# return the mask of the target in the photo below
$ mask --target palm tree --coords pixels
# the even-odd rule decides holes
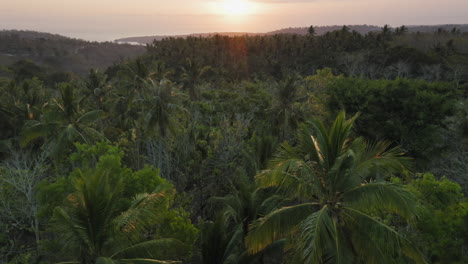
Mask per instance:
[[[138,94],[140,92],[144,85],[145,81],[149,80],[151,76],[151,70],[148,66],[149,64],[144,62],[142,58],[137,58],[135,61],[125,65],[126,67],[123,72],[123,75],[129,79],[130,80],[129,84],[134,88],[131,90],[134,94]]]
[[[251,253],[259,252],[271,243],[283,237],[290,238],[289,242],[294,250],[294,258],[301,263],[396,263],[396,258],[409,257],[419,263],[425,263],[423,258],[415,248],[392,227],[384,223],[374,216],[380,213],[394,213],[408,220],[414,219],[418,213],[418,205],[411,193],[398,185],[386,182],[382,179],[391,174],[403,171],[408,159],[402,156],[399,148],[389,148],[390,143],[386,142],[369,143],[361,138],[353,139],[349,137],[356,116],[346,121],[345,113],[341,112],[328,132],[322,122],[316,121],[308,123],[313,130],[305,128],[299,133],[297,146],[291,146],[286,143],[281,146],[271,164],[269,169],[256,176],[257,184],[262,188],[277,187],[283,194],[297,201],[293,205],[275,210],[251,224],[251,229],[246,239],[246,244]]]
[[[214,197],[210,199],[214,204],[222,207],[214,222],[208,222],[203,224],[201,239],[202,245],[203,263],[207,264],[216,263],[233,264],[240,263],[245,264],[249,263],[254,264],[261,263],[265,254],[271,253],[271,251],[281,249],[283,245],[283,241],[278,241],[267,249],[254,255],[250,255],[246,249],[244,243],[244,239],[248,232],[248,224],[256,219],[261,215],[264,215],[285,204],[283,198],[277,195],[271,195],[271,193],[262,189],[255,189],[254,185],[241,179],[238,189],[232,194],[222,197]]]
[[[279,131],[282,140],[287,139],[291,131],[296,129],[300,121],[303,117],[303,114],[297,103],[306,97],[301,98],[299,92],[299,86],[295,77],[289,76],[284,80],[277,83],[276,90],[276,99],[270,110],[268,111],[274,115],[274,121]]]
[[[103,98],[105,94],[104,90],[107,84],[108,80],[106,75],[97,70],[93,69],[91,69],[87,78],[85,81],[85,95],[82,100],[86,100],[91,99],[94,101],[96,109],[101,110],[102,106]]]
[[[183,88],[190,91],[189,93],[191,100],[197,100],[198,96],[196,88],[201,78],[211,70],[211,66],[203,66],[195,61],[190,59],[186,59],[186,66],[181,67],[182,73],[182,79],[184,84]]]
[[[175,117],[178,112],[182,113],[186,113],[186,110],[182,107],[178,105],[178,102],[180,95],[174,91],[174,85],[168,80],[164,79],[159,82],[148,81],[146,84],[143,91],[137,99],[137,103],[140,110],[140,116],[142,127],[149,135],[153,132],[158,132],[161,137],[165,137],[168,131],[174,132],[175,128]]]
[[[308,29],[308,34],[313,37],[314,36],[316,35],[316,31],[314,27],[315,26],[310,26]]]
[[[124,84],[123,85],[127,92],[131,92],[128,96],[139,94],[146,85],[148,81],[160,81],[167,78],[173,74],[173,70],[167,68],[164,62],[160,61],[154,61],[150,58],[141,57],[135,60],[124,65],[123,69],[120,72],[120,76],[124,78],[120,81]]]
[[[101,118],[102,114],[101,110],[96,110],[86,111],[80,108],[73,90],[73,85],[66,84],[60,88],[61,97],[57,99],[54,98],[50,104],[45,104],[43,108],[43,113],[39,120],[29,120],[26,125],[22,133],[21,142],[23,145],[27,145],[32,141],[38,138],[45,138],[47,147],[50,148],[51,155],[56,155],[60,154],[73,143],[77,142],[90,143],[95,140],[99,140],[104,138],[100,132],[95,129],[94,123]]]
[[[172,191],[162,184],[154,192],[136,195],[130,205],[122,202],[124,187],[123,177],[117,177],[109,172],[106,168],[83,171],[79,171],[74,183],[74,192],[68,196],[65,206],[55,208],[51,224],[66,243],[65,247],[71,249],[68,255],[76,254],[76,259],[67,263],[156,263],[160,264],[167,263],[178,263],[167,259],[180,259],[188,254],[188,246],[178,240],[170,238],[151,239],[151,229],[158,216],[158,206],[164,207],[166,203],[163,199]]]

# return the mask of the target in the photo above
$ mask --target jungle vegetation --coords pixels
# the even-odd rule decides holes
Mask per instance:
[[[28,60],[21,60],[2,65],[0,81],[0,263],[192,263],[196,264],[365,263],[468,263],[468,257],[468,123],[468,35],[457,30],[432,33],[410,32],[404,27],[393,29],[387,26],[380,31],[363,35],[344,26],[340,29],[317,36],[312,26],[307,35],[283,34],[264,36],[226,36],[167,38],[148,45],[144,54],[135,59],[122,60],[105,69],[91,69],[83,76],[72,72],[54,71]]]

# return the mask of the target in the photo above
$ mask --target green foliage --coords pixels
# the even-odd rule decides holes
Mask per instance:
[[[75,142],[91,143],[103,138],[102,134],[95,129],[94,122],[101,118],[102,112],[98,110],[84,111],[77,102],[78,100],[75,88],[72,84],[66,83],[59,86],[60,96],[57,98],[53,98],[50,103],[43,106],[41,117],[37,120],[29,120],[21,136],[21,142],[24,147],[35,140],[41,138],[45,140],[43,147],[45,151],[56,157],[60,155],[67,154],[67,149]]]
[[[22,61],[12,64],[16,57],[0,55],[0,60],[7,58],[9,63],[0,67],[0,162],[10,160],[12,154],[8,146],[27,145],[32,154],[42,153],[40,184],[33,180],[33,201],[40,205],[37,211],[21,210],[28,204],[10,184],[0,184],[0,228],[8,235],[0,234],[1,261],[61,261],[62,248],[77,257],[88,255],[76,251],[78,243],[90,250],[89,242],[73,243],[61,236],[56,238],[49,220],[57,206],[62,208],[62,220],[76,221],[74,213],[92,208],[71,205],[68,199],[83,190],[102,190],[106,195],[92,197],[97,205],[113,201],[109,215],[115,220],[122,214],[134,217],[141,201],[154,199],[157,214],[138,217],[147,229],[136,232],[140,239],[118,243],[122,237],[103,227],[103,257],[92,260],[101,263],[113,263],[138,251],[161,246],[160,254],[177,255],[178,244],[189,251],[199,233],[189,219],[198,219],[202,231],[192,263],[280,263],[284,258],[300,264],[305,260],[366,263],[410,261],[405,256],[418,257],[406,239],[414,239],[434,263],[463,262],[466,205],[460,193],[466,193],[466,104],[468,73],[466,36],[458,32],[410,33],[404,27],[360,34],[362,27],[338,27],[326,34],[321,27],[315,27],[316,35],[283,34],[260,36],[167,38],[149,45],[147,53],[135,60],[122,60],[102,73],[100,64],[120,52],[144,49],[122,45],[89,43],[48,35],[40,41],[30,32],[0,32],[0,53],[14,54],[31,53],[35,62]],[[462,189],[445,180],[437,180],[424,176],[404,185],[385,182],[393,175],[400,173],[408,164],[397,144],[414,157],[416,171],[424,170],[457,181]],[[257,227],[259,236],[248,243],[257,242],[257,254],[250,254],[244,241],[250,226]],[[361,115],[358,119],[335,121],[335,114],[342,109]],[[12,224],[4,205],[12,205],[15,215],[27,215],[20,224]],[[427,208],[427,215],[419,212],[413,196],[422,197]],[[114,224],[99,215],[94,224],[110,227]],[[246,183],[256,174],[261,191]],[[55,69],[77,71],[83,78]],[[21,169],[18,179],[33,175]],[[17,171],[14,166],[4,165],[2,171]],[[310,119],[324,120],[331,128],[318,122],[308,123]],[[94,70],[82,69],[91,62]],[[157,194],[151,198],[140,193]],[[31,218],[38,224],[31,227]],[[140,258],[133,263],[146,262]]]
[[[71,165],[75,168],[68,177],[62,177],[51,183],[44,183],[39,189],[39,196],[42,203],[42,214],[47,215],[51,207],[58,204],[66,197],[64,206],[55,208],[53,215],[54,230],[69,236],[70,244],[67,248],[86,261],[106,256],[111,258],[127,256],[142,258],[146,256],[158,258],[163,255],[156,255],[156,248],[162,245],[168,245],[168,249],[159,252],[171,252],[169,258],[176,257],[188,256],[191,246],[196,240],[198,231],[189,220],[190,215],[181,208],[175,206],[175,191],[172,185],[158,175],[158,170],[148,167],[134,172],[122,165],[122,158],[123,154],[117,147],[104,142],[94,145],[76,144],[77,151],[70,156]],[[147,233],[155,244],[148,244],[148,238]],[[143,252],[142,255],[133,255],[129,252]],[[81,223],[86,233],[81,235]],[[74,251],[80,248],[86,252]],[[135,225],[141,227],[134,229]]]
[[[137,259],[154,258],[159,259],[180,258],[187,254],[187,247],[177,240],[169,239],[145,238],[144,233],[149,231],[153,225],[152,220],[158,215],[158,211],[166,207],[158,200],[163,199],[167,190],[136,195],[127,208],[119,207],[119,200],[124,188],[122,179],[117,178],[106,170],[96,169],[92,171],[83,172],[77,171],[79,175],[74,178],[74,192],[68,196],[64,207],[57,207],[51,220],[53,227],[68,243],[69,250],[79,250],[77,257],[82,263],[93,263],[103,256],[112,259]]]
[[[350,263],[354,262],[373,263],[395,263],[399,256],[406,256],[418,263],[425,263],[424,257],[411,244],[408,240],[394,229],[373,217],[372,213],[379,211],[395,213],[410,221],[419,215],[418,203],[410,192],[398,185],[385,182],[382,177],[403,171],[407,162],[398,148],[389,148],[389,144],[385,142],[369,143],[360,138],[355,139],[349,138],[356,116],[346,121],[344,112],[340,112],[331,127],[327,130],[322,122],[314,121],[309,124],[310,130],[305,128],[298,135],[298,144],[294,146],[285,143],[279,149],[269,168],[256,176],[257,184],[262,188],[275,187],[286,196],[294,199],[298,202],[276,210],[253,222],[246,240],[246,244],[250,252],[256,253],[280,238],[288,238],[297,259],[303,263]]]
[[[415,179],[409,182],[408,188],[419,197],[427,209],[426,214],[422,216],[418,222],[418,232],[416,236],[424,247],[431,259],[433,263],[465,263],[468,259],[468,257],[465,252],[468,242],[466,235],[468,231],[468,205],[462,193],[459,185],[444,178],[439,180],[432,174],[427,173],[418,175]]]
[[[417,158],[419,162],[433,158],[435,153],[444,147],[440,133],[444,126],[445,118],[453,114],[454,100],[458,93],[450,83],[429,83],[424,81],[403,79],[393,80],[368,80],[356,78],[338,78],[328,86],[329,102],[330,110],[344,109],[352,113],[361,113],[361,117],[356,124],[357,133],[366,137],[376,139],[387,138],[402,145],[413,156]]]
[[[32,79],[35,77],[41,78],[44,74],[44,69],[43,69],[37,65],[30,61],[22,60],[16,62],[9,66],[9,70],[12,72],[14,80],[16,81],[20,81],[26,79]]]
[[[200,237],[202,252],[202,263],[252,263],[252,264],[263,263],[262,260],[265,256],[272,255],[273,251],[280,252],[284,244],[284,241],[279,241],[274,245],[263,251],[253,255],[249,254],[244,244],[244,240],[248,232],[248,225],[257,218],[268,213],[284,204],[284,199],[267,190],[263,190],[255,189],[255,186],[246,179],[242,177],[238,177],[236,193],[221,197],[212,197],[210,200],[213,209],[218,209],[213,222],[205,222],[201,224],[201,232]]]
[[[0,64],[7,64],[14,63],[16,68],[21,67],[24,73],[30,72],[38,77],[34,68],[29,66],[30,62],[25,62],[24,59],[30,60],[44,69],[40,73],[48,72],[61,71],[73,72],[77,74],[84,75],[88,72],[90,68],[99,68],[103,69],[124,58],[135,58],[144,53],[145,48],[141,46],[108,42],[90,42],[82,40],[69,38],[63,36],[31,31],[5,30],[0,31]]]

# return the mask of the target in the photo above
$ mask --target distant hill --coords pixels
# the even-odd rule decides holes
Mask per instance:
[[[264,33],[235,32],[224,32],[204,33],[200,33],[184,35],[178,35],[152,36],[136,37],[124,38],[115,40],[115,42],[120,43],[125,43],[138,44],[145,45],[151,43],[155,40],[158,41],[170,37],[178,38],[195,37],[207,37],[215,35],[229,36],[258,35],[290,34],[295,34],[304,35],[308,33],[308,27],[301,27],[291,28],[292,27]],[[377,31],[382,28],[377,26],[359,25],[349,26],[352,30],[355,30],[362,34],[366,34],[371,31]],[[316,31],[317,35],[322,35],[328,32],[341,29],[344,26],[326,26],[314,27]]]
[[[445,25],[412,25],[406,26],[409,32],[418,32],[425,33],[436,32],[441,29],[445,31],[451,31],[454,27],[461,32],[468,32],[468,24],[449,24]],[[287,28],[267,33],[268,34],[296,34],[303,35],[308,34],[309,27],[299,27],[295,28]],[[381,31],[382,27],[370,25],[351,25],[347,26],[352,30],[354,30],[362,34],[366,34],[370,32],[377,31]],[[344,26],[336,25],[333,26],[314,26],[317,35],[322,35],[332,31],[339,30]]]
[[[147,36],[123,38],[115,40],[116,43],[127,43],[139,45],[144,45],[152,43],[155,39],[157,41],[171,37],[177,38],[196,37],[209,37],[217,34],[225,36],[260,35],[289,34],[296,34],[303,35],[308,34],[309,27],[297,27],[293,28],[291,27],[264,33],[234,32],[225,32],[201,33],[182,35]],[[436,32],[440,28],[446,31],[450,31],[454,28],[458,29],[462,32],[468,32],[468,24],[458,25],[449,24],[445,25],[413,25],[407,26],[410,32]],[[367,34],[373,31],[380,31],[383,27],[372,25],[347,25],[351,30],[355,30],[361,34]],[[332,31],[341,29],[344,25],[334,25],[332,26],[314,26],[317,35],[322,35]]]
[[[64,36],[40,32],[30,31],[4,30],[0,32],[0,65],[8,65],[20,60],[30,60],[35,63],[49,68],[53,71],[64,71],[73,72],[82,75],[87,73],[90,68],[104,69],[118,61],[127,58],[131,59],[143,54],[146,50],[145,47],[126,44],[120,44],[109,42],[99,43],[70,38]]]
[[[54,34],[43,32],[30,31],[22,30],[1,30],[0,33],[0,37],[7,36],[15,35],[18,37],[25,39],[44,39],[55,40],[72,39],[58,34]]]
[[[118,39],[113,42],[118,43],[126,43],[136,45],[144,45],[152,43],[154,40],[158,41],[163,39],[173,37],[171,38],[176,38],[199,37],[210,37],[215,35],[230,36],[230,37],[239,36],[250,35],[248,36],[259,35],[266,35],[266,33],[259,33],[237,32],[214,32],[212,33],[197,33],[182,35],[170,35],[150,36],[134,37],[124,38]]]
[[[418,25],[408,26],[410,32],[420,32],[422,33],[435,32],[441,29],[445,31],[450,31],[454,28],[455,28],[461,32],[468,32],[468,24],[448,24],[444,25],[434,25],[430,26],[426,25]]]
[[[268,34],[295,34],[304,35],[308,34],[309,27],[298,27],[294,28],[286,28],[266,33]],[[378,31],[382,29],[382,27],[370,25],[348,25],[349,28],[358,32],[361,34],[366,34],[372,31]],[[343,28],[343,25],[334,25],[332,26],[314,26],[315,31],[317,36],[318,35],[322,35],[332,31],[339,30]]]

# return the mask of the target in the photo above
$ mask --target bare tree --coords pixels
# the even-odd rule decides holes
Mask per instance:
[[[440,81],[442,76],[442,66],[439,64],[435,64],[437,65],[426,65],[422,67],[422,78],[428,81]]]
[[[444,176],[457,183],[461,186],[466,195],[468,188],[468,147],[461,144],[457,144],[452,146],[448,152],[441,158],[433,162],[431,170],[433,173],[439,176]]]
[[[366,64],[366,54],[364,53],[354,53],[350,54],[346,53],[341,56],[337,58],[337,62],[341,65],[342,65],[346,74],[350,76],[359,76],[364,73],[364,69]]]
[[[18,233],[30,230],[34,233],[37,251],[40,239],[38,214],[39,205],[37,194],[37,186],[41,180],[46,176],[46,157],[45,153],[38,155],[34,155],[28,151],[11,149],[9,158],[3,161],[0,165],[0,222],[7,223],[10,227],[14,227]]]
[[[406,62],[399,60],[401,61],[399,61],[393,65],[393,68],[396,75],[396,78],[407,78],[409,75],[410,69],[410,65]]]

